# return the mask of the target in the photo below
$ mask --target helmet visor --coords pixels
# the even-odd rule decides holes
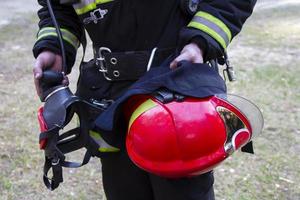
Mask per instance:
[[[262,113],[256,105],[250,101],[242,97],[235,95],[230,94],[226,95],[218,95],[219,98],[221,98],[233,106],[241,112],[247,119],[251,127],[252,135],[252,137],[256,137],[257,135],[261,134],[263,127],[264,122]]]

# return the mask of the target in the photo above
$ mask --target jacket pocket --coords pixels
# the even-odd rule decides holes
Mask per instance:
[[[103,73],[99,71],[98,66],[96,65],[94,60],[90,60],[89,62],[83,62],[80,67],[80,73],[77,85],[76,95],[86,100],[96,99],[97,100],[103,99],[108,97],[109,95],[109,90],[111,83],[104,78]]]

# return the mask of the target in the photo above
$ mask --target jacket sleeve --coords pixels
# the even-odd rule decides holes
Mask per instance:
[[[181,30],[180,34],[181,44],[186,44],[190,42],[194,42],[198,44],[199,47],[203,49],[205,53],[204,58],[206,61],[212,59],[220,57],[225,53],[227,47],[231,41],[241,30],[243,25],[246,20],[252,13],[256,0],[205,0],[201,1],[197,12],[192,19],[188,25]]]
[[[83,32],[83,27],[73,7],[68,5],[63,5],[59,3],[59,0],[52,0],[52,5],[57,21],[58,21],[63,38],[66,54],[68,73],[70,73],[71,69],[74,64],[77,50],[80,44],[80,40],[82,36]],[[61,52],[57,34],[48,10],[46,0],[38,0],[38,2],[42,7],[38,12],[39,20],[39,30],[37,34],[37,39],[35,45],[34,43],[33,52],[34,56],[36,57],[44,50],[49,50],[57,54],[61,54]]]

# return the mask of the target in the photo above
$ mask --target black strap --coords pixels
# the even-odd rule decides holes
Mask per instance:
[[[77,98],[69,109],[69,114],[70,112],[73,117],[73,113],[77,113],[79,117],[81,126],[70,130],[62,134],[59,134],[61,127],[55,127],[47,131],[40,134],[40,140],[48,139],[47,144],[45,150],[45,156],[44,171],[43,180],[45,185],[48,189],[52,190],[56,189],[63,180],[63,167],[70,168],[78,168],[88,163],[92,155],[88,148],[89,143],[88,140],[88,133],[89,125],[86,109],[90,104],[82,101],[77,101]],[[81,163],[75,162],[70,162],[65,160],[64,154],[80,149],[80,148],[85,147],[87,150]],[[51,178],[48,177],[48,173],[52,168],[52,174],[53,174]]]
[[[154,92],[153,95],[157,100],[165,104],[169,103],[173,101],[182,102],[185,98],[185,96],[177,93],[175,93],[170,90],[166,88],[160,88],[160,89]]]
[[[54,136],[54,134],[58,133],[60,129],[59,127],[55,127],[53,128],[48,130],[44,132],[40,133],[39,137],[39,141],[50,138]]]
[[[61,182],[63,182],[62,167],[58,165],[52,165],[52,161],[46,157],[45,156],[44,171],[43,180],[45,185],[48,189],[52,191],[58,187]],[[53,177],[52,178],[48,178],[48,173],[51,168],[52,168]]]
[[[61,160],[57,157],[50,158],[46,157],[45,156],[44,171],[43,180],[45,185],[48,189],[52,191],[56,189],[59,185],[59,184],[63,182],[63,171],[62,167],[71,168],[78,168],[86,164],[90,161],[91,155],[89,151],[87,150],[86,152],[83,160],[82,163],[72,162]],[[50,178],[48,177],[48,173],[50,170],[51,168],[52,170],[52,178]]]
[[[155,50],[136,51],[118,52],[111,52],[106,49],[102,51],[97,48],[94,48],[94,54],[97,66],[99,67],[99,71],[103,72],[105,78],[110,81],[122,81],[131,80],[133,81],[139,79],[143,75],[150,69],[154,67],[158,67],[163,61],[175,52],[175,46],[170,48],[159,48]],[[153,59],[151,58],[153,54]]]
[[[170,90],[163,88],[162,88],[158,90],[153,94],[156,99],[163,103],[168,103],[173,101],[174,100],[174,96],[173,92],[170,91]]]

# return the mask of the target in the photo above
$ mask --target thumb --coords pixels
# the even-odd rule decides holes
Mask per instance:
[[[186,52],[182,52],[179,56],[174,59],[170,64],[170,68],[172,69],[176,69],[174,68],[178,67],[178,63],[181,61],[186,60],[190,59],[189,58],[188,54]]]

